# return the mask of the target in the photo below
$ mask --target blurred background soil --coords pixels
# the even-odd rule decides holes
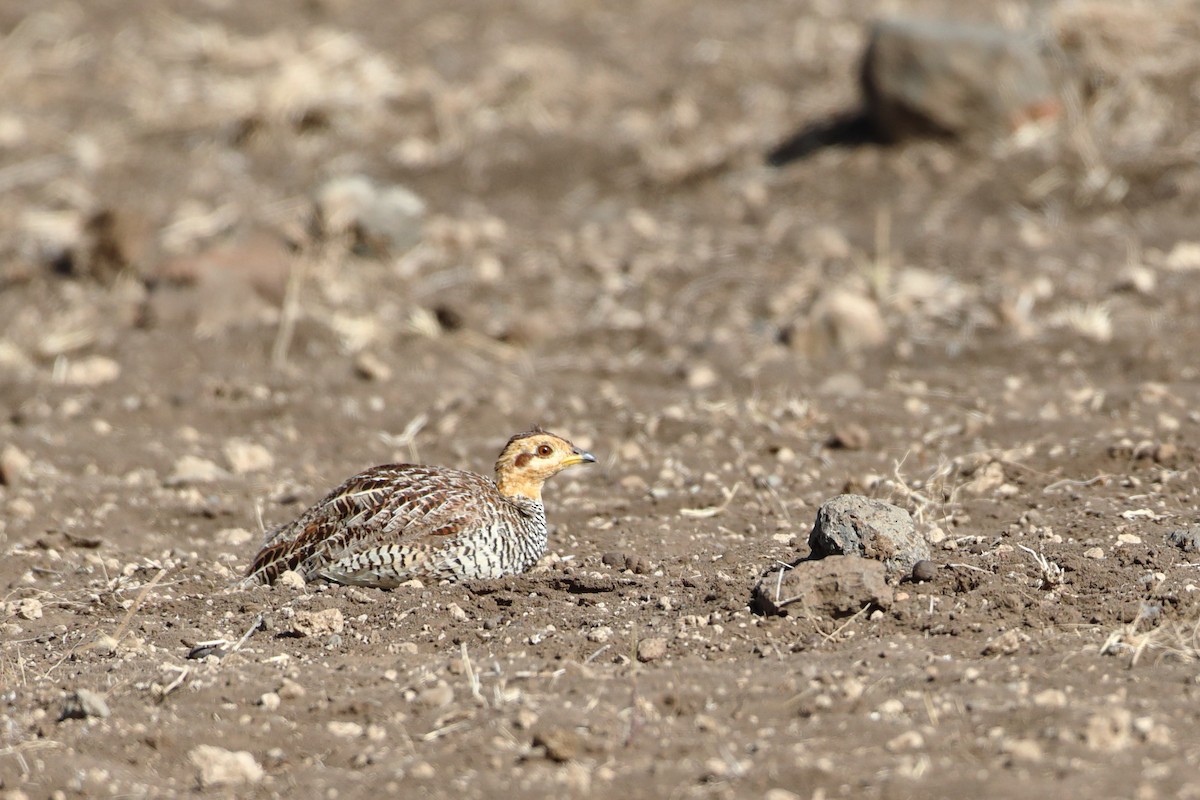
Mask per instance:
[[[0,11],[0,797],[235,795],[240,797],[495,796],[869,798],[993,796],[1200,797],[1200,511],[1197,504],[1200,443],[1200,6],[1195,2],[679,2],[164,2],[7,0]],[[486,472],[507,436],[539,423],[597,454],[600,463],[547,486],[552,550],[534,571],[511,580],[381,591],[332,586],[235,588],[266,527],[288,520],[352,473],[379,462],[420,461]],[[998,131],[893,137],[842,124],[860,108],[860,64],[877,18],[956,19],[1031,36],[1053,75],[1056,99]],[[844,491],[889,501],[910,511],[938,566],[925,581],[901,581],[891,604],[840,618],[806,608],[766,617],[749,609],[754,584],[804,554],[817,506]]]

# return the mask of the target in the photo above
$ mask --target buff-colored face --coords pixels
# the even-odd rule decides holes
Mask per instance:
[[[503,495],[518,495],[540,502],[542,485],[548,479],[569,466],[596,461],[595,457],[573,445],[569,441],[550,433],[538,431],[514,436],[506,445],[495,465],[498,487]]]

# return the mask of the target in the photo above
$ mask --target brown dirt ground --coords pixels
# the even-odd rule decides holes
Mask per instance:
[[[6,485],[0,485],[0,788],[7,797],[173,796],[212,790],[245,796],[876,797],[1200,797],[1200,557],[1167,536],[1199,522],[1200,169],[1197,164],[1200,10],[1196,4],[997,4],[995,22],[1053,31],[1086,84],[1065,122],[985,148],[929,142],[825,150],[775,170],[762,157],[792,132],[851,106],[866,21],[886,9],[867,2],[458,2],[166,3],[9,1],[0,6],[0,436]],[[332,587],[231,589],[265,526],[286,520],[343,478],[373,463],[407,459],[486,470],[504,439],[536,421],[597,452],[601,464],[557,478],[546,490],[553,551],[535,571],[512,580],[380,591]],[[904,505],[934,543],[936,579],[900,585],[894,606],[843,619],[754,616],[746,605],[757,577],[803,553],[817,505],[847,489]],[[314,193],[330,177],[355,173],[413,188],[429,205],[421,246],[397,257],[305,239]],[[203,744],[248,751],[265,773],[247,785],[203,787],[190,753]],[[111,716],[58,721],[66,695],[81,688],[103,695]],[[254,631],[236,653],[188,660],[193,645]],[[324,609],[340,610],[342,629],[294,633]],[[216,475],[179,476],[189,455],[222,467]],[[87,235],[82,222],[104,210],[116,228]],[[283,317],[296,322],[284,359],[275,357]],[[958,5],[929,0],[905,8],[935,15]]]

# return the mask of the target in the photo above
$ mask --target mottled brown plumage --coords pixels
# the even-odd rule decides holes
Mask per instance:
[[[596,461],[594,457],[554,434],[538,430],[511,437],[495,464],[495,481],[464,470],[408,464],[377,466],[353,477],[293,521],[270,530],[246,577],[271,583],[285,570],[294,570],[307,580],[322,579],[351,585],[391,587],[415,577],[460,579],[494,577],[526,571],[545,551],[548,535],[540,490],[547,479],[570,465]]]

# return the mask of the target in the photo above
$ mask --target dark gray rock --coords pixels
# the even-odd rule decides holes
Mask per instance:
[[[885,567],[879,562],[850,556],[835,556],[816,561],[801,561],[789,568],[782,568],[761,579],[752,591],[752,608],[765,615],[805,614],[837,618],[850,616],[869,606],[887,610],[894,600],[893,589],[887,584]]]
[[[930,545],[925,537],[917,532],[910,515],[903,509],[885,502],[856,495],[841,495],[826,502],[820,507],[809,541],[813,559],[818,559],[833,555],[855,555],[883,562],[889,578],[896,580],[911,575],[913,567],[918,561],[931,559]]]
[[[892,141],[913,135],[1006,136],[1027,121],[1059,115],[1062,105],[1045,63],[1033,39],[993,27],[942,20],[903,17],[876,22],[863,61],[861,75],[865,114],[880,137]]]

